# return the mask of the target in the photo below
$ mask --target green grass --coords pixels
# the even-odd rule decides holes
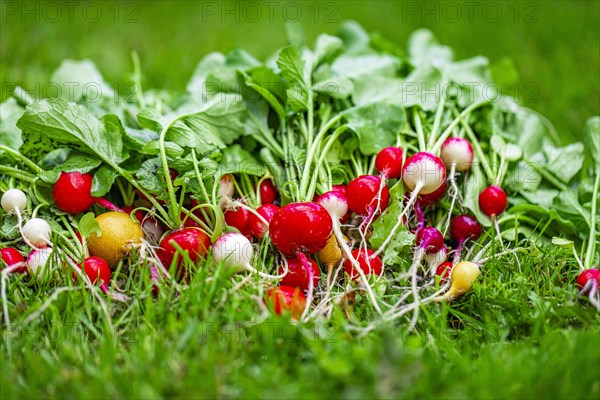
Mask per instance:
[[[318,321],[304,325],[291,324],[285,318],[263,317],[255,296],[261,296],[259,285],[251,284],[233,292],[232,278],[220,270],[206,265],[180,296],[164,292],[154,301],[142,277],[133,275],[127,288],[135,299],[130,306],[110,302],[112,329],[86,289],[61,294],[41,316],[24,326],[24,315],[37,308],[54,289],[11,279],[9,290],[17,300],[9,305],[14,324],[10,330],[4,330],[0,379],[2,398],[198,397],[247,398],[368,398],[429,397],[442,398],[533,398],[596,398],[600,393],[600,316],[584,301],[577,301],[573,281],[578,269],[567,253],[543,248],[543,255],[520,255],[520,268],[512,258],[489,262],[473,293],[454,303],[424,307],[417,334],[407,332],[407,320],[402,319],[361,337],[348,331],[348,320],[338,309],[330,322]],[[365,300],[358,300],[356,314],[374,318]],[[70,283],[68,271],[64,277]]]
[[[600,394],[600,317],[588,303],[576,298],[577,266],[567,251],[545,248],[539,254],[519,256],[520,266],[511,257],[489,263],[473,292],[452,304],[425,306],[416,334],[406,332],[407,320],[380,327],[362,338],[348,329],[347,317],[338,309],[331,321],[298,325],[274,316],[262,320],[259,285],[251,285],[235,291],[230,276],[205,267],[181,296],[166,292],[154,301],[142,277],[133,278],[126,289],[135,300],[130,306],[109,302],[113,325],[109,327],[92,295],[85,289],[62,293],[40,317],[27,324],[22,322],[48,298],[55,288],[9,279],[11,328],[2,330],[0,370],[0,398],[156,398],[160,397],[285,398],[511,398],[598,398]],[[4,99],[13,83],[31,88],[49,81],[51,73],[64,58],[92,58],[111,83],[125,83],[131,70],[130,50],[139,51],[146,86],[182,89],[200,57],[211,51],[226,51],[240,45],[263,59],[285,42],[284,24],[280,15],[271,22],[229,24],[212,17],[202,23],[198,2],[139,2],[135,24],[115,23],[107,5],[101,20],[93,25],[77,17],[73,23],[51,23],[7,15],[0,25],[0,74]],[[505,18],[489,23],[480,16],[470,23],[465,16],[456,23],[406,15],[401,2],[337,2],[336,20],[354,19],[404,46],[411,30],[426,25],[463,58],[483,53],[495,64],[511,57],[519,76],[519,88],[533,82],[538,89],[530,106],[551,118],[565,143],[577,138],[587,117],[600,113],[600,34],[598,30],[600,2],[537,1],[536,23],[514,22],[508,3],[500,2]],[[339,24],[313,20],[309,2],[303,2],[303,23],[310,43],[321,32],[335,33]],[[357,314],[373,318],[364,299],[358,301]]]

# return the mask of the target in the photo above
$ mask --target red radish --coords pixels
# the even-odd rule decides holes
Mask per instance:
[[[105,287],[110,283],[111,279],[111,272],[109,267],[107,263],[103,258],[92,256],[85,259],[82,268],[85,273],[90,280],[94,284],[99,284]],[[77,277],[75,273],[74,276],[75,282],[77,282]]]
[[[379,176],[365,175],[361,175],[353,180],[348,184],[347,191],[348,207],[354,212],[363,216],[370,216],[375,213],[381,213],[387,208],[389,201],[389,191]]]
[[[325,246],[332,231],[332,220],[327,210],[320,205],[315,203],[305,202],[287,204],[276,212],[271,221],[269,227],[269,234],[275,247],[287,256],[291,256],[295,255],[299,252],[316,253]]]
[[[251,213],[243,207],[237,207],[237,209],[227,209],[224,214],[226,224],[237,229],[241,233],[245,236],[251,238],[252,234],[250,224],[250,217]]]
[[[497,239],[503,247],[501,234],[497,218],[496,217],[504,212],[507,206],[507,197],[505,191],[497,185],[491,185],[484,189],[479,196],[479,208],[492,220],[495,227]]]
[[[444,262],[437,268],[436,273],[440,278],[441,281],[445,281],[449,279],[453,267],[453,263],[451,262]]]
[[[311,271],[308,271],[304,263],[299,258],[290,258],[287,260],[288,266],[288,271],[281,281],[281,285],[295,287],[307,292],[309,289],[311,276],[312,276],[313,288],[317,286],[320,280],[320,270],[316,262],[308,257],[308,264],[310,267]],[[278,273],[281,275],[285,273],[285,268],[283,265],[279,267]]]
[[[479,196],[479,205],[481,210],[492,219],[493,217],[501,214],[505,211],[507,204],[507,197],[505,191],[497,185],[491,185],[482,191]]]
[[[232,232],[221,236],[214,243],[212,252],[214,260],[218,263],[222,263],[224,267],[235,272],[248,271],[257,274],[266,279],[281,279],[281,275],[277,276],[266,274],[255,269],[251,265],[254,250],[251,241],[245,236],[236,232]]]
[[[0,250],[0,254],[1,258],[10,270],[12,272],[23,273],[27,272],[27,268],[25,264],[25,260],[21,253],[15,249],[6,247]],[[0,269],[3,269],[1,265],[0,264]]]
[[[183,278],[184,274],[180,267],[183,265],[183,256],[178,252],[178,246],[183,253],[187,253],[191,261],[196,263],[207,255],[211,243],[210,238],[206,233],[199,229],[195,228],[185,228],[171,232],[160,243],[160,248],[157,255],[168,270],[172,265],[176,255],[178,253],[177,270],[178,278]]]
[[[579,289],[582,290],[589,284],[596,284],[597,286],[600,279],[600,270],[596,269],[587,269],[580,273],[576,281],[576,283]]]
[[[341,192],[345,195],[347,195],[347,188],[345,185],[341,184],[337,185],[333,185],[331,191],[334,191]]]
[[[405,206],[390,234],[378,249],[376,253],[378,254],[382,252],[395,235],[397,230],[403,222],[405,216],[413,205],[416,199],[419,194],[429,194],[434,192],[442,186],[446,178],[446,169],[441,159],[430,153],[426,152],[419,152],[408,158],[403,166],[402,179],[405,185],[411,192],[409,200]]]
[[[418,202],[422,207],[428,207],[433,205],[439,202],[445,194],[448,185],[445,179],[441,186],[435,191],[431,193],[427,194],[420,194]]]
[[[268,291],[266,297],[266,303],[271,305],[274,311],[277,315],[281,315],[285,312],[290,312],[292,319],[299,319],[301,316],[306,306],[306,298],[302,292],[297,288],[286,286],[279,286]]]
[[[260,183],[259,188],[259,193],[260,199],[259,197],[260,204],[269,204],[274,203],[277,199],[278,193],[271,179],[265,179]]]
[[[71,214],[76,214],[85,211],[90,208],[92,204],[97,203],[103,207],[107,208],[113,211],[122,211],[121,209],[105,199],[92,197],[91,193],[93,176],[89,174],[83,174],[79,172],[62,172],[59,178],[53,188],[53,198],[59,210]]]
[[[348,221],[351,216],[352,212],[348,206],[348,201],[346,195],[346,191],[338,190],[331,190],[333,191],[326,192],[317,198],[315,202],[323,206],[330,214],[334,220],[334,221],[338,221],[343,224]]]
[[[33,218],[26,222],[22,229],[22,236],[26,244],[35,249],[45,247],[51,243],[50,240],[52,230],[49,224],[44,220],[40,218]]]
[[[450,231],[453,238],[459,242],[460,244],[468,239],[477,240],[481,236],[482,230],[479,224],[476,219],[468,215],[460,215],[455,217],[451,220],[450,227]]]
[[[588,269],[581,272],[576,281],[577,286],[580,290],[580,295],[587,295],[590,302],[600,313],[600,299],[598,295],[598,288],[600,280],[600,270],[596,269]]]
[[[262,240],[268,229],[264,222],[256,215],[252,214],[250,217],[250,230],[253,236]],[[280,207],[276,205],[272,204],[265,204],[258,207],[255,211],[269,224],[273,217]]]
[[[399,147],[386,147],[377,154],[375,161],[375,169],[386,178],[391,179],[396,179],[401,178],[403,154],[403,150]]]
[[[379,276],[383,273],[383,262],[378,256],[374,254],[373,250],[367,248],[365,253],[365,249],[361,247],[361,248],[352,251],[352,256],[358,263],[359,267],[365,275],[373,274]],[[352,261],[348,259],[344,263],[344,269],[351,279],[355,280],[360,277],[360,273],[356,270],[356,266],[354,266]]]

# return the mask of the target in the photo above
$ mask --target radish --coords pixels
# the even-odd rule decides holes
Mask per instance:
[[[48,247],[46,247],[39,249],[35,249],[31,251],[26,261],[27,266],[31,274],[36,277],[38,281],[42,280],[46,277],[47,271],[52,254],[52,248]]]
[[[225,174],[219,179],[218,196],[221,197],[232,197],[234,193],[235,188],[234,183],[234,179],[233,175],[229,174]]]
[[[274,246],[286,256],[293,256],[300,252],[315,253],[322,249],[326,244],[329,237],[332,232],[332,220],[329,214],[325,208],[319,204],[308,202],[301,202],[286,205],[277,211],[273,217],[269,225],[269,234]]]
[[[441,281],[446,281],[450,276],[453,266],[452,262],[443,262],[442,264],[437,267],[436,274],[437,275],[439,276]]]
[[[272,204],[265,204],[258,207],[256,211],[262,218],[254,214],[250,215],[250,230],[253,236],[262,240],[268,230],[268,225],[277,211],[278,211],[280,207],[276,205]]]
[[[300,289],[304,292],[309,290],[311,276],[312,276],[313,288],[317,286],[320,280],[320,270],[316,262],[309,258],[308,260],[310,271],[308,271],[303,262],[297,258],[287,258],[288,272],[285,274],[285,265],[280,266],[278,272],[280,275],[284,275],[280,283],[281,285],[285,286],[296,287]]]
[[[473,284],[480,274],[480,268],[478,264],[467,261],[461,261],[452,267],[450,275],[450,288],[445,294],[435,299],[437,301],[445,301],[443,300],[451,301],[461,296],[472,288]]]
[[[481,236],[482,230],[476,219],[468,215],[460,215],[453,218],[450,223],[450,231],[451,235],[458,243],[454,258],[454,263],[458,262],[463,245],[468,239],[476,240]]]
[[[24,224],[22,231],[22,235],[25,242],[27,244],[34,249],[46,247],[50,243],[50,238],[52,230],[49,224],[44,220],[40,218],[33,218],[28,221]]]
[[[82,269],[93,284],[98,284],[99,282],[101,288],[105,293],[109,292],[107,285],[111,282],[111,272],[109,267],[106,261],[99,257],[92,256],[85,259],[82,265],[81,264]],[[77,275],[73,272],[73,277],[75,282],[77,282]]]
[[[359,215],[366,216],[368,220],[374,214],[383,212],[387,208],[389,201],[389,191],[380,177],[369,175],[362,175],[349,182],[347,189],[347,200],[349,209]]]
[[[418,202],[422,207],[428,207],[438,203],[445,194],[448,185],[445,179],[441,186],[435,191],[431,193],[427,194],[420,194]]]
[[[377,154],[375,161],[375,168],[383,177],[390,179],[397,179],[401,177],[402,168],[403,152],[402,148],[398,147],[386,147]]]
[[[501,245],[503,246],[500,230],[497,219],[497,216],[503,213],[507,206],[507,197],[505,191],[497,185],[491,185],[484,189],[479,196],[479,208],[493,221],[496,231],[497,237]]]
[[[260,182],[258,191],[259,197],[259,203],[263,205],[270,204],[274,203],[277,199],[278,193],[271,179],[265,179]]]
[[[365,275],[374,274],[372,275],[380,276],[383,272],[383,262],[378,256],[374,254],[373,250],[361,248],[352,251],[352,258],[358,262],[358,266]],[[344,266],[345,271],[351,279],[356,280],[360,275],[356,265],[349,259],[345,261]]]
[[[27,198],[24,192],[18,189],[8,189],[2,196],[0,202],[2,207],[7,214],[17,214],[26,209],[27,203]]]
[[[507,204],[507,195],[503,189],[496,185],[491,185],[482,191],[479,196],[479,205],[481,210],[491,219],[501,214],[505,211]]]
[[[23,232],[23,218],[21,212],[26,209],[27,203],[27,198],[24,192],[19,189],[8,189],[2,196],[0,203],[2,207],[7,214],[16,214],[18,222],[17,226],[22,237],[27,245],[33,248],[31,242],[28,242]]]
[[[91,194],[93,176],[89,174],[83,174],[79,172],[62,172],[53,188],[53,198],[59,210],[70,214],[74,214],[86,211],[95,203],[100,205],[113,211],[123,211],[119,208],[104,198],[94,198]]]
[[[417,232],[416,239],[417,244],[424,254],[430,254],[437,253],[444,246],[444,242],[443,237],[440,231],[434,227],[427,226]]]
[[[466,139],[458,137],[451,137],[446,139],[442,146],[440,153],[440,157],[444,163],[451,171],[449,178],[450,182],[454,180],[454,172],[463,172],[469,170],[472,166],[474,155],[473,149],[471,143]]]
[[[187,254],[189,258],[192,262],[196,263],[200,260],[205,258],[211,245],[210,238],[206,233],[199,229],[195,228],[185,228],[171,232],[161,240],[158,255],[164,266],[168,269],[173,266],[173,261],[177,258],[176,270],[176,274],[180,280],[185,277],[185,271],[181,268],[183,264],[183,258],[181,254]]]
[[[448,214],[449,215],[448,220],[449,220],[453,210],[456,199],[460,193],[455,178],[456,172],[464,172],[470,169],[472,165],[474,156],[472,145],[468,140],[458,137],[450,137],[445,140],[440,151],[440,157],[446,166],[450,171],[448,178],[452,188],[452,199]],[[446,232],[447,228],[443,231]]]
[[[26,273],[27,269],[24,258],[20,252],[13,248],[7,248],[0,249],[0,254],[2,261],[6,264],[8,272]]]
[[[286,269],[283,274],[277,276],[266,274],[257,270],[250,265],[253,257],[253,248],[252,244],[247,237],[239,233],[234,232],[223,235],[216,240],[213,246],[212,252],[214,260],[218,263],[222,263],[224,267],[235,272],[248,271],[257,274],[266,279],[279,279],[283,277],[287,271]]]
[[[87,243],[90,255],[99,257],[105,260],[111,267],[115,267],[118,263],[130,253],[132,249],[140,246],[144,238],[144,234],[140,224],[132,220],[129,214],[122,212],[111,211],[98,215],[95,219],[101,229],[101,235],[94,233],[87,239]]]
[[[285,312],[290,312],[292,319],[299,319],[305,309],[307,300],[303,293],[297,288],[286,286],[280,286],[271,289],[267,292],[266,299],[266,303],[273,307],[273,310],[277,315],[281,315]]]
[[[429,267],[430,275],[433,275],[438,267],[446,261],[448,253],[446,246],[442,246],[437,252],[431,253],[425,253],[424,258]]]
[[[403,166],[402,179],[405,185],[411,192],[410,197],[402,212],[398,217],[398,221],[391,230],[390,234],[378,249],[376,254],[380,254],[390,242],[403,222],[405,216],[413,205],[416,199],[419,194],[429,194],[434,192],[442,186],[446,178],[446,169],[441,159],[430,153],[426,152],[419,152],[408,158]]]
[[[576,281],[576,285],[580,290],[580,295],[587,295],[590,302],[594,307],[600,311],[600,300],[598,297],[598,289],[600,278],[600,270],[596,269],[587,269],[580,273]]]
[[[337,184],[339,185],[332,185],[332,187],[331,191],[335,191],[342,192],[345,196],[347,193],[347,188],[346,186],[342,184]]]
[[[137,210],[134,215],[136,219],[140,222],[141,226],[144,236],[149,242],[153,244],[157,244],[164,233],[164,227],[152,216],[148,213],[144,214],[141,210]],[[134,210],[134,206],[124,206],[123,209],[125,213],[130,214]],[[184,221],[184,227],[193,227],[189,221],[195,221],[189,217],[188,219]],[[197,227],[197,224],[194,226]]]
[[[334,267],[340,263],[343,258],[342,251],[335,234],[331,234],[329,238],[326,245],[317,254],[317,258],[320,263],[325,265],[327,269],[327,286],[329,289],[329,286]],[[342,235],[343,240],[347,243],[348,239]]]
[[[250,217],[251,213],[243,207],[236,207],[232,209],[228,209],[224,212],[225,220],[227,225],[235,228],[246,237],[251,238],[252,236],[251,228],[250,223]]]

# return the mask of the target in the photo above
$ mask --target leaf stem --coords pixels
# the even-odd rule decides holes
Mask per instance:
[[[45,174],[45,171],[40,167],[32,161],[18,152],[9,147],[0,144],[0,151],[4,151],[10,154],[14,157],[20,160],[36,173],[37,175],[42,176]]]
[[[600,181],[600,168],[596,168],[596,177],[592,197],[590,231],[586,255],[584,261],[586,269],[591,269],[595,252],[596,240],[595,238],[596,234],[596,226],[597,208],[597,204],[599,199]]]

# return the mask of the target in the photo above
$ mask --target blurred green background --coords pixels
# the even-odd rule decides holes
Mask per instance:
[[[587,117],[600,113],[600,1],[486,1],[464,2],[374,1],[258,1],[236,2],[196,1],[102,1],[82,1],[69,3],[1,1],[0,69],[3,101],[15,84],[23,85],[27,90],[36,90],[36,84],[47,84],[52,72],[64,58],[89,58],[95,61],[110,83],[125,83],[132,69],[130,52],[135,49],[140,54],[145,86],[182,90],[200,57],[212,51],[228,51],[240,45],[262,60],[286,42],[285,23],[301,24],[305,29],[307,42],[311,44],[319,32],[335,33],[344,19],[355,19],[370,31],[376,31],[405,49],[409,33],[418,27],[429,27],[442,42],[454,48],[459,59],[480,54],[487,56],[495,65],[508,65],[510,58],[518,75],[517,85],[504,89],[517,96],[522,103],[544,114],[555,124],[564,142],[576,140]]]

